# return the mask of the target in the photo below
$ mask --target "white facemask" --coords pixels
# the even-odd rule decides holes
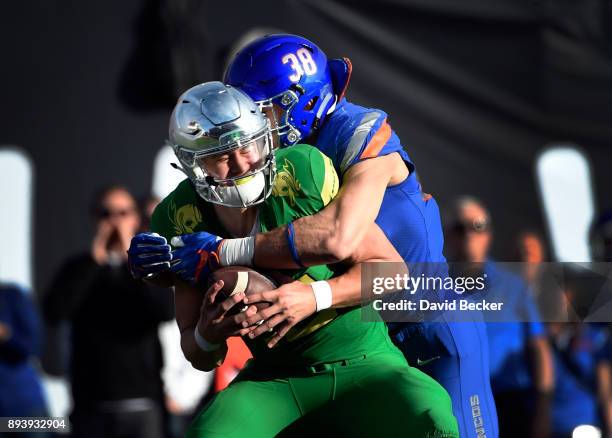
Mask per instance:
[[[264,172],[258,172],[252,175],[239,179],[235,180],[235,186],[218,186],[215,188],[223,203],[227,205],[240,206],[242,203],[249,204],[261,197],[265,188],[265,179]]]

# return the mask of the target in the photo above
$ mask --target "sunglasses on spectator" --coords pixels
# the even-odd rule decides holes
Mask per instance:
[[[491,227],[489,221],[485,218],[482,218],[471,221],[459,221],[452,225],[452,230],[458,233],[464,234],[468,232],[482,233],[489,231]]]
[[[103,208],[97,211],[97,217],[104,219],[112,217],[126,217],[134,212],[136,208],[118,209],[109,209]]]

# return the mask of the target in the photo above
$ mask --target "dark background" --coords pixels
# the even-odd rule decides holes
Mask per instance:
[[[417,166],[425,190],[434,194],[442,205],[460,194],[474,194],[489,204],[497,232],[495,255],[504,260],[510,254],[513,234],[525,228],[545,229],[533,172],[534,158],[550,143],[579,144],[592,161],[597,206],[612,207],[612,187],[609,174],[612,162],[612,1],[597,0],[495,0],[277,1],[118,0],[101,2],[81,2],[74,0],[15,1],[0,5],[0,44],[2,59],[0,71],[0,144],[18,145],[31,156],[35,169],[34,240],[35,286],[43,290],[64,257],[89,246],[92,231],[87,210],[94,189],[109,182],[123,182],[141,196],[150,190],[153,160],[166,135],[167,119],[178,93],[199,82],[220,79],[231,45],[253,27],[297,33],[313,40],[332,57],[349,56],[355,69],[348,97],[358,104],[383,108]]]

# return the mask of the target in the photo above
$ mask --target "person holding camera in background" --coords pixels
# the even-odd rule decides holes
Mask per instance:
[[[69,373],[74,405],[71,417],[73,436],[103,437],[126,436],[154,438],[162,436],[164,420],[163,387],[161,375],[162,357],[157,328],[161,322],[172,319],[174,315],[172,291],[158,288],[133,280],[127,268],[127,250],[131,239],[139,229],[141,218],[134,198],[126,188],[114,185],[103,189],[95,197],[92,211],[97,228],[89,252],[69,258],[59,270],[44,298],[44,311],[47,322],[52,325],[67,321],[71,327]]]

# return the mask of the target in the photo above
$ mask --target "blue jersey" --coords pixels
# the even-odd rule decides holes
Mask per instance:
[[[408,178],[395,186],[387,187],[376,221],[391,243],[409,266],[412,275],[431,274],[421,271],[434,269],[437,276],[446,275],[448,270],[443,253],[443,234],[438,205],[432,197],[424,202],[422,191],[415,172],[416,168],[387,121],[387,114],[381,110],[362,107],[342,99],[332,114],[326,120],[319,132],[315,146],[330,157],[341,178],[351,166],[363,160],[398,152],[410,171]],[[413,324],[390,324],[393,340],[403,353],[411,366],[416,366],[434,378],[448,391],[453,403],[453,411],[457,419],[461,437],[497,437],[497,417],[489,382],[486,331],[482,322],[466,323],[447,323],[442,321]],[[437,262],[427,264],[421,262]]]
[[[398,185],[387,188],[376,222],[406,262],[444,262],[443,249],[443,235],[438,205],[434,199],[423,201],[421,187],[416,177],[415,166],[400,143],[399,139],[387,121],[387,115],[383,110],[366,108],[349,102],[343,99],[332,114],[327,118],[318,135],[316,146],[331,159],[340,177],[353,165],[363,160],[397,152],[406,163],[410,173],[409,177]]]
[[[486,283],[487,287],[483,293],[492,301],[499,297],[498,301],[503,301],[504,305],[501,311],[496,314],[502,322],[487,322],[487,332],[489,340],[489,349],[491,381],[495,392],[530,389],[532,385],[526,348],[530,340],[543,337],[546,333],[540,321],[531,291],[525,281],[519,276],[500,267],[495,263],[490,261],[485,264]]]
[[[397,151],[407,163],[412,174],[414,170],[414,165],[402,147],[398,137],[387,122],[387,115],[384,111],[377,109],[372,109],[353,104],[342,98],[332,114],[328,116],[318,135],[316,146],[332,160],[339,175],[343,175],[349,167],[364,159],[386,155]]]
[[[34,305],[24,291],[13,285],[0,285],[0,323],[7,325],[10,329],[12,334],[7,342],[0,342],[0,416],[44,416],[46,412],[46,407],[39,375],[31,362],[32,356],[39,354],[41,338],[41,324]]]

